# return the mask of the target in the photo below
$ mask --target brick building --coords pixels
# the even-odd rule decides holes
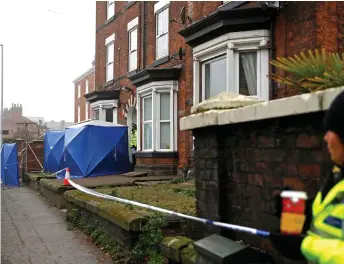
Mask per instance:
[[[193,144],[191,131],[179,131],[179,119],[190,114],[191,106],[223,91],[229,91],[255,96],[265,101],[295,94],[297,92],[270,81],[266,75],[276,70],[268,65],[269,60],[278,56],[292,55],[310,48],[325,48],[332,51],[343,51],[343,12],[344,4],[340,2],[282,2],[276,1],[267,5],[259,2],[238,1],[234,2],[194,2],[178,1],[140,2],[136,1],[108,2],[96,3],[96,36],[95,91],[84,96],[90,103],[92,112],[100,119],[128,125],[129,129],[136,122],[138,130],[137,168],[174,171],[185,168],[191,163]]]
[[[89,93],[94,91],[95,87],[94,80],[95,80],[94,61],[91,68],[78,77],[73,81],[74,85],[74,123],[77,123],[88,120],[92,118],[92,115],[90,106],[88,102],[85,98],[85,94]]]
[[[29,140],[33,139],[37,137],[41,134],[43,127],[33,122],[28,118],[23,115],[23,108],[21,104],[12,104],[11,108],[4,108],[1,118],[2,118],[3,125],[2,134],[5,142],[11,142],[16,139],[20,138],[24,140]]]

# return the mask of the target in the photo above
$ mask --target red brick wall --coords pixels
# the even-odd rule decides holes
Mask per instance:
[[[74,122],[77,123],[78,121],[78,107],[80,104],[80,121],[82,121],[86,120],[86,104],[87,100],[84,96],[86,92],[86,80],[88,80],[88,91],[89,93],[95,90],[94,80],[95,76],[94,71],[93,71],[81,79],[77,81],[74,85]],[[89,112],[87,120],[91,118],[91,109],[89,105],[88,108],[89,106],[88,112]],[[80,85],[80,98],[78,98],[78,85]]]
[[[311,198],[315,196],[330,171],[331,165],[328,152],[323,141],[324,132],[322,126],[323,112],[306,114],[267,120],[255,121],[218,127],[208,127],[195,130],[195,172],[196,178],[197,216],[265,230],[274,231],[279,228],[279,219],[275,217],[274,198],[284,186],[288,185],[298,190],[305,190]],[[251,245],[262,248],[274,256],[276,263],[292,263],[280,257],[271,244],[269,240],[239,232],[229,233],[222,230],[224,236],[229,236],[236,240],[242,240]],[[206,231],[203,226],[202,232],[208,234],[214,231]]]
[[[146,2],[146,12],[145,21],[142,20],[142,3],[136,3],[127,10],[125,2],[116,2],[116,19],[104,27],[105,18],[106,2],[97,2],[97,21],[96,48],[96,87],[99,88],[105,83],[105,39],[115,32],[115,67],[114,71],[115,87],[122,87],[126,86],[132,89],[132,93],[136,95],[136,89],[126,76],[128,69],[128,44],[127,23],[139,15],[139,21],[138,32],[139,44],[145,41],[146,51],[146,62],[142,60],[143,45],[138,45],[138,66],[140,71],[147,67],[151,67],[155,59],[155,46],[156,42],[155,31],[154,1]],[[192,78],[193,65],[192,60],[192,49],[186,45],[184,39],[178,33],[184,26],[177,23],[170,23],[169,32],[169,55],[177,54],[180,47],[184,49],[186,53],[185,57],[182,62],[178,59],[171,59],[166,63],[158,66],[157,68],[163,68],[181,64],[184,66],[179,80],[178,103],[178,128],[179,126],[179,120],[190,113],[193,92],[192,87],[193,83]],[[189,2],[187,5],[188,12],[194,21],[203,17],[211,12],[215,11],[218,6],[222,4],[221,2]],[[179,163],[181,167],[188,164],[192,143],[191,132],[178,131],[178,141]],[[131,93],[122,90],[120,94],[118,114],[118,123],[126,124],[126,119],[123,114],[123,110]],[[169,17],[180,21],[180,12],[183,6],[186,6],[186,2],[180,1],[172,1],[169,7]],[[144,40],[142,29],[142,22],[146,24],[146,30],[147,38]],[[174,163],[174,159],[167,159],[163,161],[170,164]],[[136,160],[139,164],[140,159]]]
[[[329,51],[334,51],[343,52],[344,20],[343,9],[344,11],[344,4],[341,2],[330,1],[326,2],[325,1],[317,2],[306,1],[302,2],[288,2],[286,7],[282,8],[278,14],[276,19],[275,34],[274,38],[276,50],[275,57],[282,56],[291,56],[310,49],[323,48]],[[295,95],[299,92],[282,85],[276,84],[277,88],[272,99]]]

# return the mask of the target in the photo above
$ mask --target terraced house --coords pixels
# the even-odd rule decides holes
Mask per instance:
[[[138,138],[137,167],[151,170],[153,172],[169,171],[174,173],[188,167],[192,162],[193,139],[190,131],[179,131],[179,119],[190,114],[192,106],[224,91],[228,91],[269,100],[296,94],[297,92],[271,82],[267,76],[276,70],[269,65],[269,60],[278,56],[292,55],[308,49],[324,48],[330,51],[343,51],[344,21],[343,23],[344,2],[260,2],[250,1],[222,2],[152,1],[148,2],[128,1],[117,1],[96,2],[96,49],[95,72],[95,91],[85,94],[95,118],[128,125],[130,130],[133,124],[137,124]]]

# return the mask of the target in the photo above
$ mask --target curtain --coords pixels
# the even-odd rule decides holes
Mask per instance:
[[[245,52],[247,53],[242,53],[240,54],[240,58],[241,58],[244,71],[244,73],[248,89],[251,96],[253,95],[257,95],[257,53],[255,52]]]

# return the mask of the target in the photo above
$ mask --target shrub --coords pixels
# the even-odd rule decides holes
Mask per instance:
[[[330,53],[322,49],[321,51],[317,50],[314,52],[310,50],[305,53],[301,52],[300,55],[296,55],[287,58],[279,57],[275,60],[270,61],[270,64],[288,73],[286,76],[275,74],[270,75],[269,78],[279,83],[284,84],[303,92],[313,92],[330,88],[342,86],[344,85],[344,52],[341,56],[337,53]]]

